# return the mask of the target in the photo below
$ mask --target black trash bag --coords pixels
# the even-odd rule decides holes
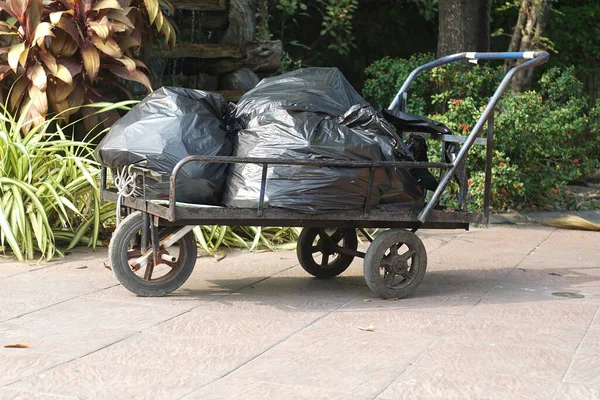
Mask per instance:
[[[444,134],[452,134],[451,130],[443,124],[425,117],[396,110],[382,110],[384,118],[397,128],[400,132],[416,132]]]
[[[162,182],[147,180],[146,193],[147,197],[157,199],[169,199],[169,178],[176,164],[188,155],[217,156],[231,156],[233,152],[233,139],[228,126],[232,108],[221,95],[197,90],[171,87],[164,87],[149,95],[115,123],[96,149],[96,157],[103,166],[117,168],[133,164],[161,173]],[[228,164],[202,163],[193,162],[184,166],[178,175],[177,184],[177,201],[192,203],[216,205],[220,204],[228,168]]]
[[[236,113],[247,127],[238,133],[236,145],[236,157],[285,158],[317,160],[394,161],[394,151],[385,121],[379,118],[375,110],[368,106],[336,69],[313,68],[282,76],[280,89],[274,77],[268,80],[269,93],[274,97],[273,103],[269,103],[266,92],[256,94],[256,89],[243,96]],[[303,212],[325,212],[339,210],[364,208],[366,200],[369,176],[369,169],[276,165],[268,167],[264,206],[285,208]],[[422,204],[423,192],[410,172],[403,170],[377,168],[374,174],[371,195],[368,202],[370,207],[376,206],[388,191],[395,190],[399,194],[386,200]],[[260,192],[262,166],[253,164],[237,164],[231,170],[223,202],[229,207],[258,207]],[[328,77],[333,80],[329,83],[324,77]],[[315,78],[310,74],[311,70],[315,72]],[[258,90],[264,85],[259,83]]]
[[[415,161],[424,162],[428,162],[428,147],[426,141],[423,137],[416,134],[410,134],[406,141],[406,145],[413,156]],[[438,181],[427,168],[416,168],[411,170],[413,174],[417,177],[420,184],[426,189],[435,191],[438,186]]]
[[[297,70],[278,76],[264,79],[254,88],[243,96],[238,103],[236,109],[236,117],[242,124],[245,129],[253,118],[259,117],[259,121],[254,122],[260,124],[260,117],[282,110],[291,111],[301,111],[323,113],[333,117],[344,115],[353,105],[368,106],[368,104],[351,85],[337,68],[307,68]]]

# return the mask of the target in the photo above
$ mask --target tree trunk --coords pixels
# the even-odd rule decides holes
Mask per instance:
[[[490,43],[490,15],[492,0],[439,0],[438,5],[439,27],[438,44],[437,53],[438,57],[461,52],[472,51],[477,51],[482,52],[489,51]]]
[[[542,36],[550,14],[549,0],[521,0],[519,14],[510,43],[508,51],[513,52],[519,52],[530,51],[538,49],[542,46],[541,42]],[[533,74],[533,68],[520,72],[513,78],[512,88],[514,92],[518,92],[526,90],[530,88]],[[505,67],[509,68],[513,63],[506,62]]]

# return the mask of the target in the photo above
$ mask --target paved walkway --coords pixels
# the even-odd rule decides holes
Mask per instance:
[[[600,399],[600,233],[558,230],[537,225],[498,226],[466,232],[423,231],[421,235],[429,253],[429,268],[424,282],[412,297],[397,301],[380,300],[372,295],[362,279],[362,260],[356,261],[346,273],[334,280],[313,280],[298,266],[294,252],[254,253],[231,252],[220,263],[212,258],[200,258],[193,276],[176,294],[160,299],[137,298],[118,285],[110,272],[102,266],[107,251],[79,250],[64,260],[30,267],[0,259],[0,398],[13,399],[275,399]],[[27,342],[30,347],[23,349],[2,348],[3,344]],[[578,293],[577,297],[557,297],[558,292]],[[374,331],[360,330],[372,326]]]

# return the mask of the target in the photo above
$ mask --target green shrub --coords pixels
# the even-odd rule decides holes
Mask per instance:
[[[33,125],[25,118],[27,112],[21,113],[19,117],[11,115],[6,106],[0,104],[0,249],[5,253],[9,248],[19,261],[37,257],[37,252],[41,253],[40,257],[49,260],[57,254],[62,255],[57,242],[64,242],[63,248],[69,249],[82,242],[92,247],[97,245],[100,231],[105,221],[114,218],[114,206],[101,204],[97,179],[99,175],[98,165],[93,159],[93,149],[89,144],[71,139],[65,133],[65,129],[56,124],[58,116],[48,118],[41,124]],[[94,105],[96,113],[106,112],[125,105],[104,103]]]
[[[583,85],[578,81],[572,68],[551,68],[539,79],[539,89],[514,95],[505,94],[496,109],[495,120],[495,137],[491,205],[495,210],[518,209],[533,205],[553,208],[572,205],[564,195],[563,186],[582,177],[599,166],[600,142],[600,102],[593,108],[589,110],[583,91]],[[482,66],[465,71],[459,68],[435,68],[430,74],[425,73],[416,87],[418,103],[412,110],[424,110],[433,113],[430,117],[444,123],[458,135],[468,135],[503,75],[500,69]],[[470,184],[469,209],[480,209],[482,204],[485,157],[485,148],[476,145],[470,152],[467,163]],[[371,75],[364,93],[369,99],[378,98],[396,77]],[[404,71],[408,68],[409,60],[383,59],[376,63],[378,68],[385,64],[388,71],[399,71],[398,79],[403,81]],[[451,186],[442,198],[442,204],[457,205],[457,187]],[[433,145],[430,151],[430,160],[439,160],[439,146]],[[443,88],[435,94],[434,87]],[[409,95],[409,111],[412,99]]]
[[[370,102],[373,106],[380,108],[387,108],[411,71],[420,65],[434,60],[434,55],[429,53],[427,54],[418,54],[414,55],[408,59],[397,59],[386,57],[375,62],[365,70],[367,79],[364,86],[363,93],[366,100]],[[429,96],[429,80],[426,75],[420,74],[412,83],[410,89],[410,99],[408,105],[408,111],[419,114],[424,114],[426,109],[426,100]]]

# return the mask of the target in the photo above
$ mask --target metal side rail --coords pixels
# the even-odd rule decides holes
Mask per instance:
[[[375,168],[401,168],[405,169],[424,168],[451,168],[453,163],[431,162],[399,161],[352,161],[330,160],[319,160],[272,158],[253,158],[222,156],[188,156],[177,163],[170,177],[169,208],[169,214],[167,220],[172,221],[179,219],[176,202],[177,194],[177,187],[176,182],[181,169],[187,164],[193,162],[220,163],[237,164],[235,163],[256,164],[262,166],[262,172],[260,192],[258,202],[258,208],[252,209],[254,213],[253,218],[260,217],[269,209],[264,205],[267,180],[268,167],[271,165],[296,165],[318,167],[356,168],[369,169],[369,176],[367,190],[365,198],[365,203],[362,211],[356,211],[362,213],[363,217],[374,209],[369,204],[373,184]],[[385,211],[389,214],[391,211]]]

